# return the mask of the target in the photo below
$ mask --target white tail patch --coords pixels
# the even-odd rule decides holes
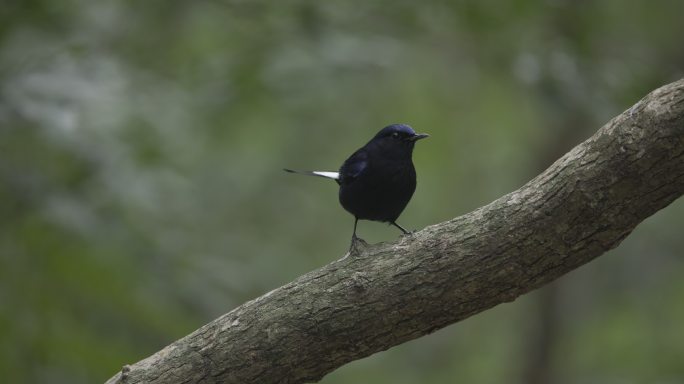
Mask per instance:
[[[319,176],[337,180],[339,179],[339,172],[332,172],[318,171],[314,171],[313,174]]]
[[[339,172],[316,171],[302,171],[289,169],[285,168],[284,171],[292,173],[296,173],[306,175],[312,176],[316,176],[328,178],[336,180],[339,180]]]

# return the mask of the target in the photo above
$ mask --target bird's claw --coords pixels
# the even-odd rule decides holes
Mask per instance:
[[[364,240],[354,235],[352,238],[351,244],[349,250],[349,254],[353,254],[357,255],[361,253],[362,248],[366,248],[370,245]]]

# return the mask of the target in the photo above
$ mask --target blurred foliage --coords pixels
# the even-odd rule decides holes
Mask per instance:
[[[127,363],[135,362],[232,308],[342,255],[348,244],[353,219],[338,206],[334,183],[283,174],[281,167],[334,169],[386,123],[404,122],[433,135],[415,150],[420,187],[399,223],[415,229],[462,214],[517,188],[607,121],[654,88],[683,76],[684,1],[641,2],[568,0],[376,2],[157,1],[5,0],[0,6],[0,375],[7,383],[100,383]],[[547,363],[542,367],[530,361],[541,323],[539,292],[491,310],[439,332],[341,368],[324,379],[323,383],[478,383],[527,382],[525,368],[550,371],[556,383],[684,383],[684,273],[682,225],[684,203],[680,200],[642,224],[618,249],[560,280],[553,298],[553,333],[545,336]],[[381,224],[362,222],[358,232],[372,242],[396,239],[397,231]]]

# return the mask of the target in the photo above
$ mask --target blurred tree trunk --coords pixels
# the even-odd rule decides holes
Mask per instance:
[[[107,383],[297,383],[317,381],[329,372],[349,362],[419,337],[536,289],[614,248],[643,220],[684,194],[684,79],[653,92],[627,111],[613,119],[589,139],[576,147],[520,189],[470,213],[430,227],[396,241],[366,247],[237,308],[146,359],[123,369]]]
[[[544,287],[540,291],[534,298],[535,303],[531,315],[534,326],[528,330],[529,334],[526,338],[526,349],[527,363],[523,368],[523,373],[520,384],[548,384],[557,382],[553,366],[555,348],[562,328],[559,311],[563,311],[563,305],[559,303],[562,281],[556,281]],[[545,98],[549,108],[549,115],[545,123],[551,132],[550,139],[547,145],[541,151],[538,159],[539,169],[542,170],[565,152],[582,137],[586,136],[588,129],[591,125],[587,104],[579,105],[573,102],[566,92],[564,85],[555,80],[548,72],[543,75],[538,88],[541,98]]]
[[[589,98],[578,99],[577,94],[597,93],[593,89],[594,83],[584,80],[593,77],[591,73],[580,76],[575,73],[571,83],[581,91],[568,86],[567,82],[560,79],[558,74],[553,71],[551,62],[545,62],[542,66],[540,78],[535,85],[538,96],[545,105],[545,126],[552,132],[547,146],[540,153],[538,167],[542,170],[569,149],[572,145],[588,134],[593,122],[591,112],[595,107]],[[525,339],[527,362],[523,369],[520,384],[549,384],[558,382],[554,368],[554,355],[559,338],[563,331],[562,314],[564,307],[560,301],[563,281],[556,281],[543,288],[534,297],[534,306],[531,314],[533,327],[528,330],[529,334]],[[565,52],[576,63],[581,56],[578,38],[581,34],[581,25],[576,22],[585,5],[580,0],[558,4],[547,26],[547,34],[559,51]],[[565,72],[563,76],[573,76],[573,74]]]
[[[553,367],[554,353],[561,329],[559,310],[563,311],[563,305],[559,303],[562,281],[555,281],[541,289],[534,297],[534,306],[531,314],[533,327],[528,330],[529,334],[525,339],[525,355],[527,359],[520,382],[522,384],[548,384],[557,382]],[[563,94],[563,85],[555,82],[546,75],[542,81],[546,93],[550,92],[554,94],[550,99],[557,104],[552,109],[557,113],[547,123],[552,133],[550,142],[540,153],[538,161],[541,170],[561,155],[584,135],[590,123],[585,110],[563,109],[561,105],[573,105]]]
[[[529,331],[529,335],[525,338],[527,363],[524,367],[523,377],[520,381],[521,384],[548,384],[557,382],[553,366],[554,348],[557,343],[560,323],[558,314],[559,308],[559,282],[555,281],[539,290],[534,302],[535,306],[531,314],[533,326]]]

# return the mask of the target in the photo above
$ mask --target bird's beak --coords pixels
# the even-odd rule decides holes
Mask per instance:
[[[429,137],[429,135],[424,133],[420,134],[416,134],[407,139],[410,141],[412,141],[414,142],[419,140],[422,139]]]

